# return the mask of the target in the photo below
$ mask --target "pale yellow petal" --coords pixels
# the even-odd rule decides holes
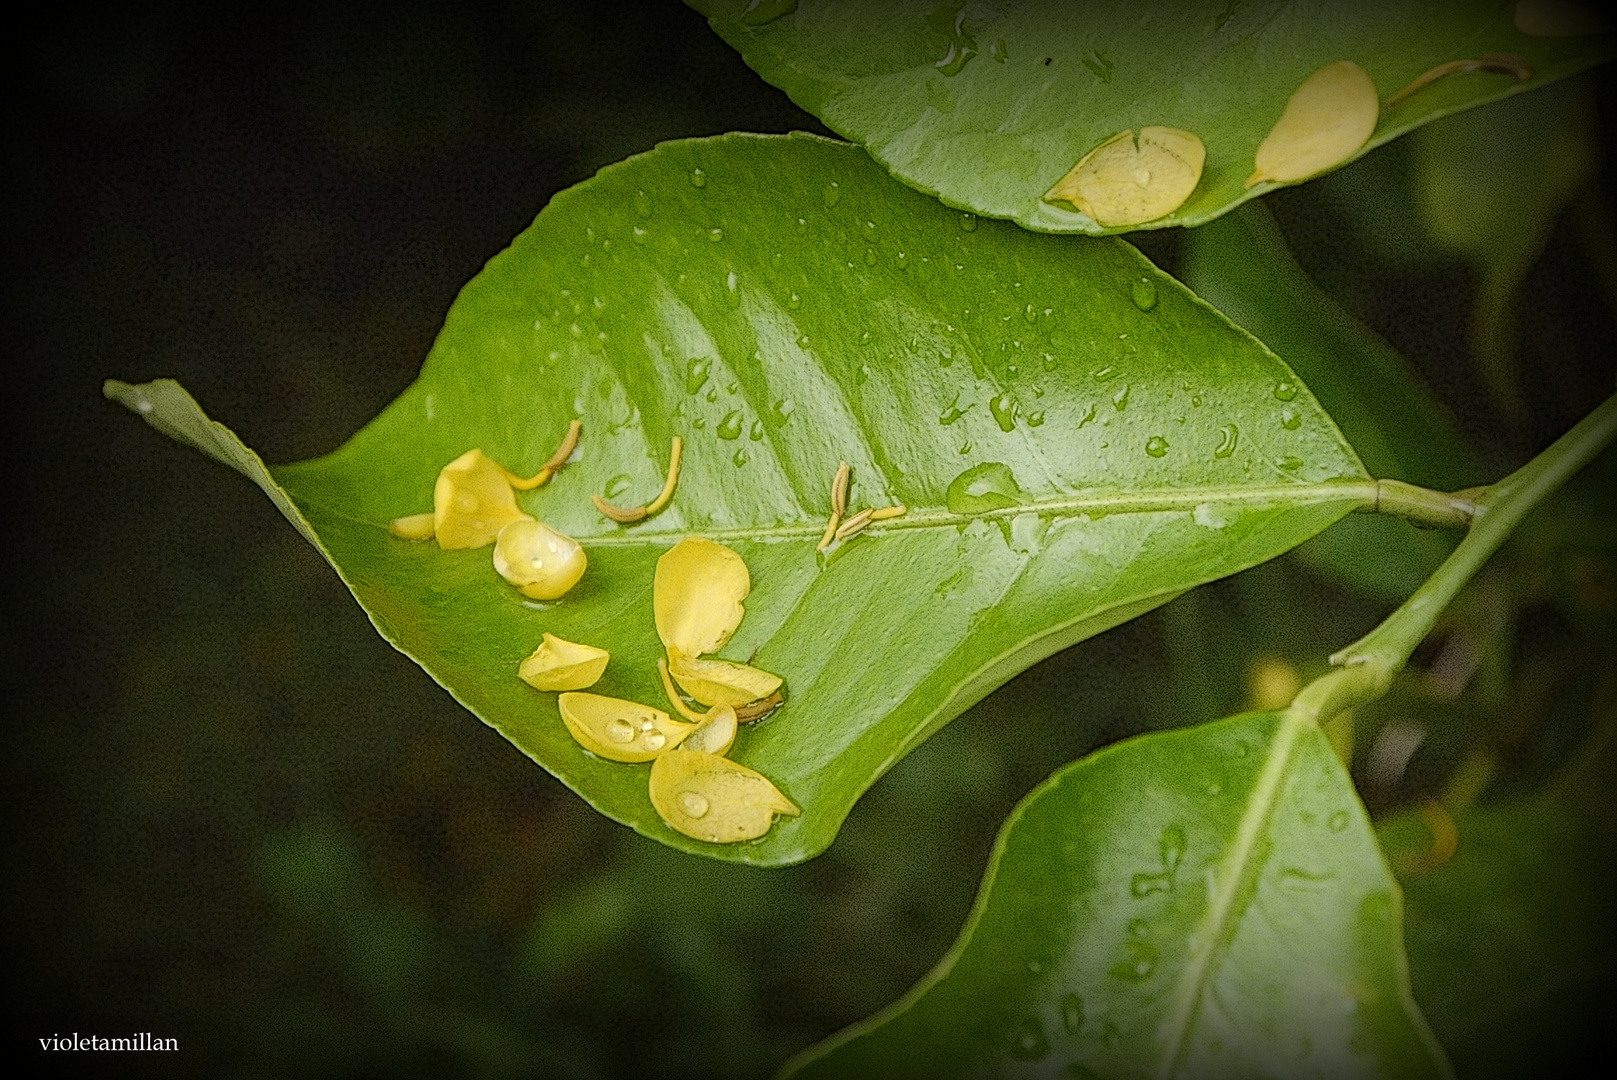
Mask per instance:
[[[1290,97],[1281,116],[1255,153],[1255,170],[1245,183],[1248,188],[1265,181],[1290,182],[1309,178],[1344,163],[1362,148],[1376,128],[1380,106],[1376,90],[1367,73],[1352,61],[1343,60],[1327,65],[1312,74]]]
[[[525,595],[540,600],[557,599],[568,591],[580,580],[587,566],[587,556],[576,540],[532,518],[523,518],[502,528],[498,535],[493,555],[493,564],[498,573]]]
[[[477,548],[493,542],[506,525],[528,517],[517,505],[507,472],[476,448],[447,464],[440,473],[434,489],[434,529],[439,545],[445,549]]]
[[[671,655],[675,652],[690,658],[719,650],[729,639],[745,615],[742,602],[750,591],[750,576],[742,558],[735,551],[705,538],[691,537],[684,539],[659,558],[654,575],[654,617],[659,636]]]
[[[1136,141],[1131,130],[1118,133],[1088,152],[1044,197],[1045,201],[1065,201],[1106,228],[1140,224],[1166,216],[1182,205],[1198,185],[1205,161],[1205,146],[1194,133],[1163,126],[1143,127]]]
[[[630,701],[581,692],[567,692],[560,695],[558,702],[561,715],[570,733],[585,749],[601,757],[618,762],[637,763],[652,760],[679,745],[696,726],[674,720],[662,711]]]
[[[698,751],[680,749],[660,756],[652,766],[649,788],[652,803],[668,826],[685,835],[707,842],[729,843],[755,839],[769,831],[775,814],[796,815],[801,811],[764,776],[724,757]]]
[[[585,689],[600,679],[609,660],[609,652],[593,646],[571,642],[546,632],[541,644],[519,667],[519,677],[537,689],[545,691],[573,691]]]
[[[726,660],[689,658],[670,649],[669,672],[688,695],[705,705],[726,705],[740,707],[770,696],[782,685],[781,677],[751,666]]]
[[[726,705],[715,705],[681,744],[681,750],[700,751],[720,756],[726,755],[734,743],[738,728],[738,719],[735,709]]]

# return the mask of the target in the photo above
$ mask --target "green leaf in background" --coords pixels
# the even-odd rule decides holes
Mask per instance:
[[[1062,770],[1025,800],[1004,825],[974,913],[952,952],[912,994],[885,1014],[807,1053],[785,1070],[792,1077],[1148,1077],[1438,1077],[1449,1070],[1411,999],[1404,960],[1399,894],[1350,780],[1320,729],[1297,714],[1251,713],[1190,729],[1142,736],[1101,751]]]
[[[1516,299],[1528,273],[1540,257],[1562,212],[1593,180],[1600,166],[1600,124],[1590,80],[1579,78],[1541,93],[1519,97],[1432,124],[1413,140],[1419,203],[1429,232],[1443,249],[1466,260],[1479,274],[1471,330],[1473,351],[1491,392],[1509,421],[1520,424],[1526,414],[1517,362]]]
[[[1027,665],[1195,586],[1266,560],[1300,543],[1369,498],[1373,486],[1325,413],[1280,360],[1118,240],[1052,241],[1000,222],[976,222],[891,181],[860,149],[813,137],[732,136],[667,144],[563,193],[460,294],[419,380],[345,446],[325,458],[263,472],[261,464],[172,384],[110,385],[108,393],[255,478],[328,555],[380,630],[473,711],[608,815],[678,848],[759,864],[790,863],[823,851],[858,796],[920,740]],[[555,700],[515,677],[544,632],[611,650],[612,660],[595,692],[662,705],[650,590],[656,558],[692,532],[735,547],[753,575],[746,619],[723,654],[785,676],[786,706],[743,732],[730,756],[766,775],[804,811],[752,845],[711,846],[676,835],[653,812],[646,769],[589,757],[562,727]],[[560,603],[526,601],[494,573],[489,550],[447,551],[390,537],[388,520],[428,509],[438,469],[474,445],[523,475],[538,469],[572,418],[583,418],[582,457],[522,505],[587,546],[590,572]],[[905,503],[908,516],[872,527],[823,559],[815,554],[839,460],[853,465],[851,508]],[[588,497],[602,490],[629,504],[658,490],[673,434],[686,438],[684,466],[672,507],[636,526],[602,518]]]
[[[1448,76],[1384,110],[1363,152],[1439,116],[1563,77],[1612,57],[1611,36],[1554,39],[1528,36],[1513,27],[1512,5],[1471,0],[1424,4],[1382,0],[1345,7],[1330,0],[1197,0],[1142,4],[1131,0],[1078,4],[1055,0],[992,4],[925,0],[818,0],[762,4],[747,0],[690,0],[754,69],[839,133],[862,144],[899,179],[954,206],[1048,232],[1104,232],[1090,217],[1043,202],[1041,197],[1093,148],[1120,132],[1158,125],[1191,131],[1205,143],[1206,161],[1200,184],[1178,210],[1140,228],[1201,224],[1266,188],[1244,189],[1257,149],[1296,89],[1312,72],[1336,60],[1351,59],[1367,71],[1383,101],[1436,65],[1491,53],[1517,53],[1533,72],[1526,84],[1507,74],[1476,72]]]
[[[1400,355],[1328,297],[1297,263],[1268,210],[1254,202],[1185,236],[1184,280],[1192,289],[1281,355],[1304,380],[1343,431],[1371,473],[1449,492],[1481,482],[1484,476],[1449,415]],[[1299,558],[1371,598],[1397,604],[1425,580],[1454,546],[1455,538],[1382,515],[1351,515],[1297,550]]]

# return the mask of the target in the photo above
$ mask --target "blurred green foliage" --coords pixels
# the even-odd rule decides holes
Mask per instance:
[[[789,871],[752,871],[679,856],[603,820],[479,723],[373,633],[331,572],[249,484],[152,434],[100,399],[101,378],[176,376],[273,462],[329,451],[409,383],[457,289],[561,188],[660,139],[733,130],[817,129],[684,9],[490,3],[448,14],[425,7],[212,9],[138,4],[101,19],[58,8],[23,41],[21,106],[6,132],[10,314],[17,561],[4,584],[13,634],[6,661],[8,1011],[19,1046],[52,1033],[146,1031],[180,1040],[180,1055],[73,1064],[186,1076],[761,1076],[794,1050],[893,1001],[939,958],[967,913],[998,824],[1022,794],[1060,765],[1127,733],[1223,716],[1248,704],[1255,663],[1278,658],[1308,674],[1386,611],[1291,557],[1215,584],[1033,668],[933,738],[871,790],[827,855]],[[1391,696],[1358,718],[1354,777],[1378,812],[1450,797],[1461,841],[1449,879],[1406,873],[1416,993],[1463,1070],[1539,1028],[1551,1055],[1600,1049],[1617,1003],[1605,872],[1616,846],[1609,783],[1581,811],[1586,833],[1512,821],[1588,742],[1598,673],[1611,680],[1617,593],[1611,454],[1541,513],[1473,587]],[[1491,403],[1467,343],[1480,269],[1438,247],[1418,209],[1416,149],[1403,140],[1324,180],[1266,198],[1301,267],[1327,295],[1413,363],[1493,476],[1541,447],[1611,391],[1614,374],[1607,160],[1549,228],[1516,299],[1525,423],[1509,428]],[[1456,905],[1505,878],[1518,884],[1514,912],[1557,911],[1549,937],[1594,941],[1575,979],[1473,1009],[1454,989],[1489,985],[1478,972],[1503,924]],[[1140,243],[1167,270],[1180,269],[1182,241],[1162,232]],[[1600,74],[1577,93],[1592,93],[1609,143],[1614,83]],[[1564,905],[1544,897],[1569,866],[1582,884]],[[1479,790],[1455,790],[1477,760],[1489,763]],[[1514,869],[1467,868],[1468,853],[1491,854]]]

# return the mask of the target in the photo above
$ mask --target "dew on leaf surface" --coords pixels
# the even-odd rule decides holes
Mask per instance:
[[[1287,430],[1296,430],[1301,426],[1302,420],[1300,414],[1295,410],[1291,408],[1284,408],[1280,411],[1279,420],[1282,427]]]
[[[720,439],[733,440],[739,438],[743,425],[743,418],[740,410],[733,410],[724,416],[716,428],[716,433]]]
[[[985,462],[960,473],[950,484],[946,494],[946,503],[950,512],[958,514],[972,514],[1022,505],[1026,499],[1011,469],[1001,462]]]
[[[1037,1017],[1030,1017],[1018,1025],[1011,1040],[1010,1053],[1013,1058],[1026,1061],[1037,1061],[1048,1055],[1050,1047],[1041,1022]]]
[[[1169,445],[1166,439],[1158,434],[1149,438],[1145,447],[1145,453],[1154,458],[1160,458],[1166,455]]]
[[[1233,424],[1226,424],[1219,429],[1220,441],[1213,451],[1214,458],[1223,459],[1230,457],[1234,452],[1237,446],[1239,438],[1239,428]]]
[[[706,172],[699,167],[691,169],[689,176],[689,180],[692,185],[698,188],[704,188],[707,184],[708,180]]]
[[[1085,1018],[1084,1005],[1081,996],[1076,993],[1069,993],[1061,999],[1060,1010],[1063,1027],[1068,1034],[1077,1034],[1083,1026]]]
[[[641,218],[648,218],[652,215],[653,206],[652,199],[645,190],[637,190],[633,198],[633,205],[635,213]]]
[[[1158,301],[1158,292],[1156,284],[1147,278],[1141,278],[1132,284],[1130,290],[1130,296],[1136,308],[1143,312],[1148,312],[1154,309]]]
[[[832,208],[838,205],[841,199],[840,186],[838,182],[832,181],[827,184],[822,193],[823,204],[827,208]]]
[[[1298,393],[1298,388],[1296,384],[1289,381],[1281,381],[1273,388],[1273,397],[1283,402],[1289,402],[1295,399]]]
[[[1016,399],[1008,393],[1001,393],[990,400],[989,409],[1001,430],[1008,433],[1014,430],[1019,405]]]
[[[1112,401],[1115,408],[1119,411],[1126,409],[1129,402],[1131,388],[1129,384],[1125,383],[1114,392],[1112,396]]]
[[[692,358],[687,362],[685,382],[686,393],[696,395],[707,382],[712,364],[711,358]]]

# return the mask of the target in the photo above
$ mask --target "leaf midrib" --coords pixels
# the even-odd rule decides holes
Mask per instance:
[[[1027,514],[1046,516],[1076,516],[1094,511],[1104,515],[1190,510],[1202,504],[1244,504],[1291,507],[1346,500],[1372,507],[1376,501],[1376,480],[1366,478],[1258,487],[1190,487],[1157,492],[1110,493],[1043,500],[969,514],[940,510],[923,510],[869,525],[863,532],[873,535],[915,529],[958,528],[978,520],[989,521],[1011,519]],[[585,547],[625,547],[673,542],[694,533],[719,541],[734,541],[820,538],[826,525],[822,518],[811,521],[772,526],[722,529],[660,529],[638,528],[623,532],[574,536]],[[299,499],[300,504],[326,515],[365,525],[383,527],[313,499]]]

